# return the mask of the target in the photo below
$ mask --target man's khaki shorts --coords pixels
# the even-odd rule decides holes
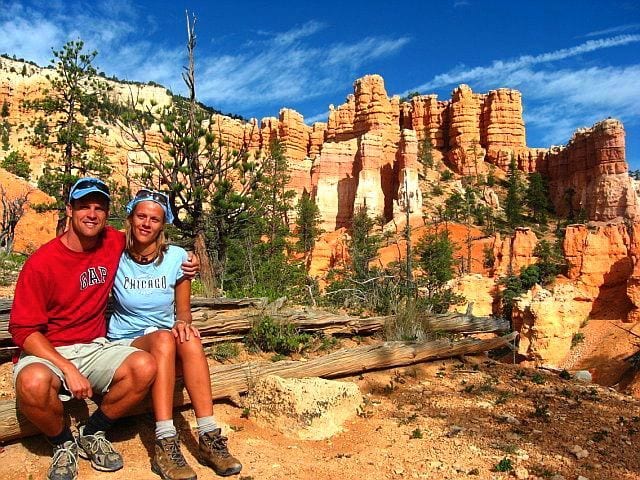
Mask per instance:
[[[101,337],[88,344],[78,344],[54,348],[64,357],[71,361],[89,381],[94,392],[104,394],[108,391],[115,372],[129,355],[140,350],[134,347],[110,342],[105,337]],[[48,360],[32,355],[28,355],[23,352],[13,369],[13,382],[15,388],[16,380],[20,372],[25,366],[36,363],[40,363],[49,367],[62,382],[62,386],[58,396],[63,402],[72,398],[65,382],[64,375],[61,370]]]

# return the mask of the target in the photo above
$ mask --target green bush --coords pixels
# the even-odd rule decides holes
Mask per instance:
[[[23,255],[14,253],[8,254],[0,251],[0,286],[8,286],[17,280],[18,275],[27,257]]]
[[[240,352],[238,345],[234,343],[225,342],[219,344],[212,348],[210,356],[215,360],[221,362],[238,356]]]
[[[452,171],[447,169],[442,172],[441,173],[440,179],[443,181],[448,181],[452,179],[453,179],[454,175]]]
[[[253,326],[246,338],[245,341],[249,348],[259,349],[264,352],[274,352],[283,355],[288,355],[295,352],[300,352],[309,345],[312,339],[312,335],[304,333],[300,333],[294,325],[282,322],[278,322],[271,317],[265,316]]]

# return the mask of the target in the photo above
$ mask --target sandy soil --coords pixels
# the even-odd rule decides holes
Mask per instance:
[[[365,395],[362,412],[347,423],[345,431],[326,441],[305,441],[287,437],[275,429],[261,427],[249,417],[243,418],[243,408],[227,403],[215,403],[216,415],[228,433],[230,449],[245,465],[238,478],[272,480],[288,478],[297,479],[429,478],[442,479],[554,478],[576,479],[580,475],[588,479],[640,479],[640,402],[608,388],[566,380],[552,373],[498,363],[485,357],[467,357],[423,364],[396,370],[370,373],[342,380],[355,382]],[[81,460],[79,479],[158,479],[149,469],[153,437],[153,421],[149,415],[120,420],[110,436],[126,459],[124,471],[108,474],[93,471],[87,462]],[[0,479],[43,479],[50,460],[50,448],[42,437],[34,437],[4,445],[0,457]],[[194,421],[190,409],[183,409],[175,414],[184,442],[185,456],[201,478],[214,478],[215,474],[196,462],[192,454],[196,449],[195,436],[189,432]],[[0,397],[13,397],[9,376],[11,366],[3,363],[0,367]],[[495,471],[501,461],[515,469],[509,473]],[[577,459],[575,445],[588,453],[585,458]]]
[[[426,363],[404,368],[370,373],[340,380],[356,383],[365,397],[360,413],[347,423],[343,432],[323,441],[299,440],[260,425],[249,416],[244,418],[242,405],[216,401],[215,414],[229,437],[230,450],[245,464],[238,480],[315,479],[389,479],[412,478],[439,479],[581,479],[623,480],[640,479],[640,401],[603,386],[562,379],[556,373],[497,362],[484,355]],[[585,338],[567,362],[566,367],[591,369],[610,384],[620,381],[624,357],[638,348],[632,338],[609,320],[591,320],[584,328]],[[109,474],[94,471],[87,462],[81,460],[79,478],[87,480],[101,479],[122,480],[159,478],[149,470],[153,445],[153,421],[150,414],[120,420],[109,436],[125,459],[125,469]],[[0,446],[0,479],[43,479],[50,462],[51,448],[42,437],[36,436]],[[194,457],[197,446],[193,426],[195,421],[189,408],[176,411],[176,421],[183,439],[183,452],[201,479],[217,477],[213,472],[198,464]],[[10,362],[0,365],[0,400],[13,398]],[[638,331],[640,327],[616,322],[617,326]],[[510,470],[505,472],[497,471],[500,466]],[[247,360],[244,353],[237,361]]]

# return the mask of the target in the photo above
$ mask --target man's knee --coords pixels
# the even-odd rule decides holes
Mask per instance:
[[[19,373],[16,379],[16,393],[19,399],[23,402],[27,402],[32,401],[39,402],[51,395],[51,392],[59,390],[61,383],[59,378],[45,365],[36,363],[25,366]]]

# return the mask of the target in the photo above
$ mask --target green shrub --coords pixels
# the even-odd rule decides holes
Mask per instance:
[[[584,342],[585,337],[584,333],[580,332],[578,332],[573,334],[571,342],[571,349],[575,348],[576,347],[580,344]]]
[[[442,181],[448,181],[452,179],[453,179],[454,175],[452,171],[448,169],[442,172],[440,177]]]
[[[212,348],[211,353],[211,357],[215,360],[220,362],[239,356],[240,350],[237,344],[228,342],[224,342],[219,344]]]
[[[265,316],[253,326],[245,340],[247,345],[251,348],[259,349],[264,352],[273,352],[285,355],[301,351],[308,346],[312,339],[311,334],[300,333],[293,324],[278,322],[270,317]]]
[[[512,461],[509,458],[505,457],[495,466],[495,470],[499,472],[508,472],[513,470],[514,469]]]

